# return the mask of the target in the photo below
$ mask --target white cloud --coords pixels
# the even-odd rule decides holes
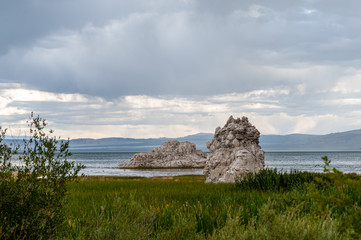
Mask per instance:
[[[255,90],[250,92],[242,93],[231,93],[229,94],[217,95],[210,98],[214,101],[235,102],[243,101],[258,100],[268,98],[266,99],[273,98],[277,98],[283,95],[289,95],[291,90],[287,89],[274,89],[270,88],[272,89],[262,90]],[[272,102],[272,99],[268,101]]]
[[[303,11],[303,13],[307,15],[311,15],[317,12],[317,10],[315,9],[308,9],[304,8]]]
[[[133,137],[137,138],[150,137],[174,137],[183,136],[200,132],[213,132],[217,126],[222,126],[230,115],[237,117],[248,116],[251,122],[264,134],[284,134],[297,132],[304,133],[327,133],[336,129],[337,124],[344,121],[342,130],[356,126],[355,120],[359,115],[358,111],[349,113],[343,118],[337,117],[337,115],[317,112],[318,107],[334,109],[335,104],[341,104],[355,105],[361,101],[357,98],[342,99],[342,101],[329,99],[310,103],[317,110],[306,113],[294,112],[293,105],[287,102],[291,92],[287,89],[268,89],[253,91],[245,93],[237,93],[205,97],[201,98],[158,97],[143,95],[133,95],[111,100],[79,94],[60,94],[48,92],[31,90],[21,87],[8,85],[8,87],[1,90],[0,118],[9,119],[1,124],[12,129],[18,129],[20,119],[26,119],[31,111],[49,120],[52,129],[56,130],[56,134],[73,138],[84,137],[98,138],[103,137]],[[346,116],[354,121],[347,123]]]
[[[345,75],[339,79],[339,80],[332,90],[334,92],[338,92],[343,94],[354,93],[360,93],[361,91],[361,80],[360,82],[361,76],[361,70],[352,68],[347,70]]]
[[[305,84],[301,84],[297,86],[298,94],[303,95],[306,93],[306,85]]]
[[[246,10],[237,10],[233,11],[232,16],[233,17],[237,19],[240,18],[256,18],[254,19],[260,18],[268,14],[272,13],[272,10],[268,8],[264,7],[260,5],[252,5]]]
[[[359,99],[353,98],[348,98],[344,99],[340,99],[332,101],[333,104],[338,105],[356,105],[360,106],[361,104],[361,99],[357,98]]]
[[[251,109],[253,110],[262,109],[281,109],[282,107],[278,105],[268,104],[257,103],[254,103],[250,104],[246,104],[241,106],[242,109],[249,109],[247,110]]]
[[[0,105],[0,116],[10,116],[23,114],[27,114],[27,112],[25,110],[17,108],[18,107],[9,107],[5,106],[5,107]],[[1,102],[1,97],[0,100]]]
[[[43,101],[54,102],[86,102],[87,100],[85,97],[79,94],[64,94],[47,92],[36,90],[32,90],[20,88],[15,88],[17,89],[10,89],[0,90],[0,94],[2,99],[6,99],[3,101],[5,101],[9,103],[14,101],[37,102]]]

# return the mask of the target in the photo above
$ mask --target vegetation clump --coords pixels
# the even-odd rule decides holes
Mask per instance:
[[[76,179],[80,171],[84,166],[75,164],[66,159],[72,154],[68,151],[69,141],[61,141],[56,137],[51,135],[53,131],[46,132],[45,128],[47,124],[45,120],[39,117],[35,117],[31,113],[31,118],[28,122],[30,136],[24,139],[22,143],[18,144],[11,143],[5,144],[6,129],[0,129],[0,235],[0,239],[46,239],[54,235],[65,220],[63,208],[65,203],[65,198],[68,182]]]
[[[281,172],[276,169],[264,169],[257,173],[251,173],[245,176],[241,179],[236,182],[236,187],[243,190],[249,190],[272,191],[289,191],[293,189],[302,187],[305,183],[309,183],[314,181],[316,177],[321,177],[320,173],[303,172],[295,170],[291,170],[289,173]]]

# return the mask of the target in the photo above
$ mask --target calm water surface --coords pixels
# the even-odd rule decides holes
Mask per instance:
[[[276,168],[283,171],[289,171],[292,169],[303,171],[319,172],[323,172],[323,162],[321,157],[327,155],[331,162],[331,167],[336,167],[337,169],[347,173],[353,172],[361,174],[361,151],[357,151],[353,152],[265,152],[265,160],[266,168]],[[82,171],[85,175],[94,176],[98,175],[113,176],[140,176],[144,177],[163,176],[190,175],[201,175],[203,170],[199,169],[161,170],[138,170],[118,169],[114,168],[121,163],[130,160],[135,153],[117,153],[107,152],[105,153],[73,153],[69,160],[84,164],[87,167]]]

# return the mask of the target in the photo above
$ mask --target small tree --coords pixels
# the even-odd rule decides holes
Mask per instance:
[[[36,117],[32,114],[28,122],[30,137],[23,140],[23,144],[8,144],[4,143],[6,130],[0,128],[0,239],[45,239],[53,235],[61,224],[64,222],[64,214],[63,209],[68,182],[77,179],[79,172],[84,166],[69,162],[67,159],[71,154],[68,149],[69,145],[69,140],[63,141],[56,137],[51,135],[53,131],[46,132],[44,129],[47,125],[46,121],[38,116]]]

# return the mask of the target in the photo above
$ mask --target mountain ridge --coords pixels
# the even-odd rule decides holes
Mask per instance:
[[[260,140],[260,144],[263,150],[268,151],[352,151],[357,151],[361,149],[361,129],[357,129],[344,132],[329,133],[324,135],[302,134],[277,135],[273,134],[261,135]],[[147,152],[154,148],[159,146],[167,140],[175,139],[179,141],[189,141],[195,143],[199,150],[208,151],[205,144],[213,138],[213,134],[209,133],[198,133],[195,134],[177,138],[147,138],[143,139],[133,138],[126,138],[116,137],[96,139],[88,138],[81,138],[70,140],[70,150],[74,152],[104,151],[137,152]]]

